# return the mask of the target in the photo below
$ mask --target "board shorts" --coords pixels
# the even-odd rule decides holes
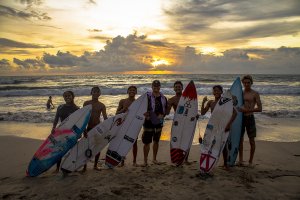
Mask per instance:
[[[247,131],[248,138],[255,138],[256,136],[256,125],[254,115],[250,115],[246,116],[244,114],[243,118],[242,133],[242,138],[244,135],[245,131]]]
[[[148,128],[144,127],[144,129],[142,137],[142,141],[144,144],[148,144],[152,143],[152,140],[156,142],[159,142],[162,130],[162,127],[152,128],[146,127]]]

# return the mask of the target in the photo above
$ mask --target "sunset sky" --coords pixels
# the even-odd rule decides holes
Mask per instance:
[[[0,75],[61,74],[110,72],[129,73],[233,73],[300,74],[300,0],[295,0],[278,1],[274,0],[197,0],[191,1],[177,0],[54,0],[0,0]]]

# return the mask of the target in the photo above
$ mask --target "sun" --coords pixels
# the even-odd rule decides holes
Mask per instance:
[[[155,67],[163,65],[169,65],[169,62],[167,60],[161,59],[156,59],[150,64],[154,67]]]

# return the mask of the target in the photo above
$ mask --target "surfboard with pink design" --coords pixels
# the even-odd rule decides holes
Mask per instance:
[[[204,135],[202,144],[200,144],[200,152],[201,150],[200,159],[200,171],[203,173],[208,173],[214,168],[217,163],[221,153],[226,143],[230,131],[225,132],[225,128],[230,119],[232,115],[233,109],[233,105],[232,96],[230,91],[226,91],[221,97],[217,104],[216,104],[214,109],[208,122]]]
[[[186,87],[179,101],[173,121],[171,132],[170,148],[171,158],[171,162],[178,166],[182,164],[186,156],[187,156],[193,140],[194,136],[195,129],[197,121],[196,117],[198,113],[198,109],[197,92],[193,81],[190,82]]]
[[[92,106],[88,105],[78,110],[73,113],[67,118],[56,128],[54,133],[49,135],[48,137],[37,150],[29,164],[28,168],[26,172],[27,176],[35,177],[41,174],[46,171],[50,168],[68,152],[68,150],[72,148],[77,142],[84,130],[85,130],[89,120],[91,113]]]

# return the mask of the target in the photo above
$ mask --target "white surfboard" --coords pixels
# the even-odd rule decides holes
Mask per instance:
[[[123,113],[109,118],[96,126],[87,133],[87,137],[82,137],[74,147],[67,153],[62,162],[61,169],[70,172],[72,172],[82,167],[91,159],[96,155],[115,137],[119,130],[127,114],[128,113]]]
[[[105,164],[109,167],[112,168],[118,165],[124,158],[133,146],[136,140],[144,122],[145,118],[144,114],[147,110],[148,103],[147,94],[143,94],[143,95],[133,102],[128,109],[128,113],[116,137],[110,142],[106,156]]]
[[[171,132],[170,148],[171,158],[171,162],[178,166],[182,164],[190,149],[194,135],[196,125],[197,121],[196,117],[198,113],[198,107],[197,94],[195,86],[193,81],[190,82],[185,89],[179,101],[173,121]]]
[[[233,109],[232,95],[231,95],[230,91],[226,91],[221,97],[214,109],[212,113],[206,128],[204,135],[202,144],[200,144],[200,149],[201,153],[200,158],[200,171],[206,173],[210,172],[214,168],[217,163],[221,153],[226,143],[230,131],[225,132],[225,128],[230,119],[232,115]]]

